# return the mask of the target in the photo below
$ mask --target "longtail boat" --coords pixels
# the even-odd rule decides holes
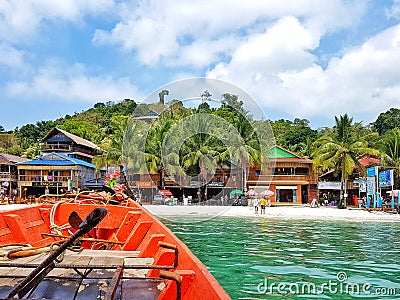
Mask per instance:
[[[48,202],[0,212],[0,299],[152,299],[231,299],[199,259],[159,220],[139,204],[127,197],[120,198],[113,204],[103,201],[101,197],[90,194],[82,194],[73,198],[67,197],[53,203]]]

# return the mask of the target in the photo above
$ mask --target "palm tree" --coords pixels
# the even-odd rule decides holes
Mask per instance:
[[[311,140],[311,138],[307,137],[305,141],[301,142],[290,147],[290,150],[296,153],[305,158],[311,158],[312,156],[312,154],[315,150],[315,146],[314,141]]]
[[[316,149],[313,153],[314,160],[313,163],[315,167],[319,167],[323,171],[333,168],[341,172],[341,192],[339,206],[347,205],[341,201],[343,201],[343,195],[346,194],[346,182],[350,174],[352,174],[356,166],[365,174],[365,168],[359,161],[357,157],[362,154],[378,155],[380,151],[368,147],[368,144],[363,137],[357,134],[360,123],[353,124],[353,118],[349,118],[347,114],[339,118],[335,116],[336,125],[333,129],[327,130],[327,134],[319,138],[315,143]]]
[[[124,145],[124,158],[130,171],[136,174],[152,174],[159,173],[160,180],[159,187],[163,189],[164,175],[167,172],[173,175],[179,173],[179,160],[176,153],[163,153],[163,145],[171,129],[178,120],[191,113],[191,111],[183,108],[179,101],[175,101],[170,109],[162,113],[151,125],[139,119],[132,118],[129,122],[125,132]],[[169,135],[168,139],[172,138]]]
[[[381,163],[385,166],[394,167],[397,173],[397,176],[399,176],[400,164],[400,130],[398,127],[387,132],[383,137],[380,145],[381,153]]]
[[[399,169],[400,167],[400,129],[396,128],[389,131],[382,137],[381,147],[382,153],[382,163],[387,166],[391,166],[396,168]]]
[[[98,155],[93,158],[93,164],[95,164],[97,171],[104,167],[115,164],[120,165],[122,164],[122,150],[123,144],[124,134],[128,121],[128,117],[119,117],[111,119],[111,126],[113,129],[113,133],[108,135],[104,140],[101,148],[102,150],[102,154]]]

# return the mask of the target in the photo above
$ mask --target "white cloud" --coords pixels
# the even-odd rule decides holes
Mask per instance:
[[[362,45],[348,50],[343,56],[331,59],[325,70],[317,64],[310,53],[315,46],[317,41],[313,39],[313,34],[290,18],[282,20],[264,34],[255,39],[249,40],[247,44],[242,45],[232,56],[232,60],[226,64],[220,64],[208,72],[208,76],[234,82],[245,89],[250,90],[255,97],[267,110],[276,108],[294,117],[324,117],[331,119],[333,115],[348,113],[357,116],[363,116],[367,124],[377,118],[377,113],[400,105],[399,93],[400,89],[400,70],[395,62],[400,61],[400,25],[390,28],[368,40]],[[281,38],[288,35],[273,34],[274,31],[283,33],[286,29],[299,38],[292,40],[293,45],[282,43]]]
[[[16,49],[4,43],[0,43],[0,65],[4,65],[12,67],[20,67],[24,64],[23,63],[24,52]]]
[[[84,101],[92,103],[105,99],[142,98],[128,78],[105,75],[93,75],[82,65],[73,63],[85,59],[78,56],[64,58],[72,61],[72,67],[50,63],[36,71],[35,49],[17,47],[40,35],[42,27],[61,22],[83,22],[86,16],[102,16],[90,24],[102,24],[104,28],[96,30],[92,40],[96,45],[117,47],[125,54],[133,55],[132,73],[141,72],[142,82],[153,82],[153,75],[159,81],[203,75],[203,71],[208,69],[207,76],[232,82],[250,93],[268,109],[274,110],[278,109],[292,117],[327,118],[347,112],[356,116],[363,113],[363,119],[376,118],[377,113],[399,105],[400,75],[396,64],[400,57],[400,30],[398,26],[389,29],[366,41],[363,45],[346,48],[345,41],[336,39],[353,30],[361,40],[365,39],[363,28],[355,26],[362,17],[366,25],[370,16],[365,14],[369,5],[367,1],[313,0],[286,1],[283,5],[281,0],[228,1],[174,0],[155,1],[147,0],[126,2],[109,0],[93,1],[2,0],[0,4],[0,65],[22,66],[26,58],[30,59],[24,79],[34,73],[30,79],[8,84],[8,92],[15,96],[52,98],[64,101]],[[400,0],[395,0],[392,7],[387,10],[387,18],[399,18]],[[118,22],[110,27],[110,23],[103,22],[111,13],[114,18],[117,11],[119,17]],[[50,58],[59,55],[48,49]],[[325,55],[327,64],[322,66],[321,57]],[[332,59],[332,53],[341,53]],[[103,69],[100,61],[97,69]],[[332,51],[324,54],[326,48]],[[77,38],[83,37],[74,32]],[[125,66],[117,68],[126,70]]]
[[[120,6],[124,8],[120,12],[121,20],[111,31],[103,30],[97,30],[92,41],[102,45],[120,45],[124,51],[135,53],[142,64],[153,65],[162,62],[164,58],[169,64],[184,65],[195,67],[205,67],[218,62],[221,56],[228,56],[238,47],[252,36],[262,34],[271,23],[290,15],[302,20],[307,27],[312,28],[313,39],[318,40],[321,35],[327,32],[349,26],[363,14],[365,5],[361,3],[346,4],[338,0],[325,1],[323,6],[320,1],[307,0],[299,1],[288,1],[284,6],[280,0],[266,1],[260,0],[249,3],[241,1],[194,1],[179,1],[168,0],[164,1],[140,1],[139,4]],[[216,43],[217,40],[228,40],[227,44]],[[200,46],[202,51],[192,51]]]
[[[390,7],[391,8],[386,10],[386,14],[388,18],[393,18],[400,19],[400,0],[393,0],[393,5]]]
[[[41,23],[45,21],[61,21],[80,22],[85,15],[95,15],[109,13],[116,7],[113,0],[84,1],[76,0],[59,0],[55,1],[41,0],[2,0],[0,3],[0,39],[12,43],[19,43],[24,42],[28,39],[36,36],[38,32]]]
[[[136,87],[132,84],[128,78],[113,78],[110,76],[95,76],[87,75],[84,66],[80,65],[67,66],[63,66],[53,63],[41,68],[38,72],[31,80],[9,83],[6,87],[6,93],[10,96],[14,98],[22,97],[36,99],[49,99],[59,102],[74,102],[78,101],[82,102],[93,103],[104,100],[121,100],[126,98],[137,99],[142,99]]]
[[[0,64],[10,67],[19,68],[23,67],[25,73],[32,68],[36,68],[31,60],[36,56],[30,46],[36,44],[40,50],[40,45],[42,30],[45,26],[44,24],[57,24],[60,22],[82,22],[85,16],[95,16],[103,14],[110,14],[114,10],[116,6],[112,0],[87,1],[73,0],[60,0],[56,1],[38,0],[2,0],[0,3]]]

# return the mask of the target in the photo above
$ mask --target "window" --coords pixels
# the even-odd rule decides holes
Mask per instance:
[[[273,175],[294,175],[294,168],[274,168],[273,171]]]
[[[308,168],[304,168],[300,167],[301,168],[296,168],[295,170],[295,174],[298,175],[309,175],[309,170]]]

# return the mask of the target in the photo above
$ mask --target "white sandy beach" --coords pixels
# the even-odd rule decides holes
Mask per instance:
[[[369,221],[380,222],[400,222],[400,215],[386,212],[375,211],[371,212],[359,209],[338,209],[335,207],[327,207],[311,208],[307,206],[290,206],[266,207],[265,215],[255,214],[253,207],[231,206],[176,206],[154,205],[146,205],[145,207],[156,216],[164,217],[175,216],[191,216],[212,217],[216,216],[231,217],[252,217],[292,219],[334,220],[339,220],[359,222]]]
[[[325,220],[339,220],[359,222],[369,221],[380,222],[400,222],[400,215],[386,212],[374,211],[370,212],[359,209],[338,209],[335,207],[327,207],[311,208],[307,206],[290,206],[266,207],[266,211],[265,215],[257,214],[254,213],[254,207],[236,206],[178,206],[156,205],[144,205],[145,208],[155,215],[166,218],[172,216],[189,216],[212,217],[218,216],[229,217],[277,218],[286,219],[302,219]],[[10,204],[6,205],[0,205],[0,210],[11,210],[26,207],[26,204]]]

